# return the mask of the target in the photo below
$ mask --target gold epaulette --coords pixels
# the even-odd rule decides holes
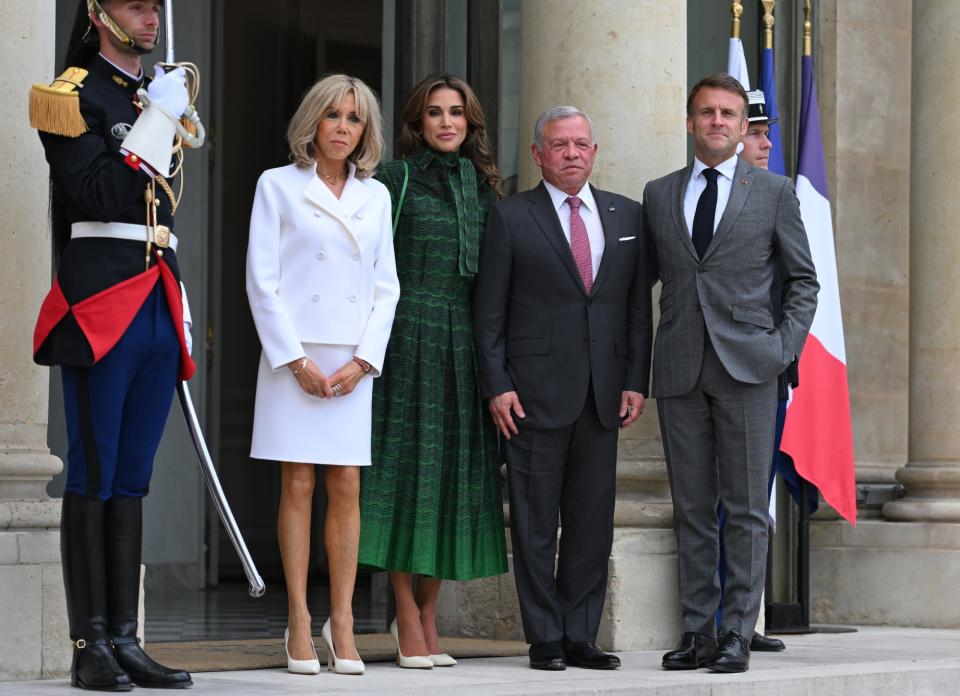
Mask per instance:
[[[31,126],[41,131],[61,136],[76,137],[85,133],[88,129],[81,113],[79,102],[79,92],[88,73],[85,69],[74,67],[66,69],[50,86],[38,82],[32,86],[29,98],[29,114]]]

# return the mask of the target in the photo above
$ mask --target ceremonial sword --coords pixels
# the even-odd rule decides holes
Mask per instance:
[[[230,540],[240,558],[249,586],[248,591],[251,597],[261,597],[265,592],[265,585],[259,574],[234,517],[221,485],[199,423],[188,386],[185,381],[178,381],[177,392],[185,422],[197,453],[203,478],[218,514]],[[173,7],[173,0],[165,0],[165,63],[175,65]]]

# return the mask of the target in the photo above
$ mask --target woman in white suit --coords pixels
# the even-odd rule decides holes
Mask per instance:
[[[306,93],[287,130],[293,164],[265,171],[258,182],[251,220],[247,264],[247,293],[262,347],[257,387],[251,457],[281,462],[282,488],[278,521],[278,537],[288,594],[288,626],[286,640],[289,671],[310,674],[319,672],[306,599],[312,504],[317,465],[322,465],[328,501],[324,535],[330,575],[331,614],[322,631],[335,672],[360,674],[364,671],[353,638],[352,598],[356,574],[359,531],[359,467],[370,465],[372,377],[379,376],[399,294],[392,240],[391,199],[385,186],[371,178],[383,148],[381,117],[375,96],[363,82],[343,74],[324,77]]]

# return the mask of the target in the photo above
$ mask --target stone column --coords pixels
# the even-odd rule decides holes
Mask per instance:
[[[579,107],[592,118],[599,147],[591,181],[595,186],[641,200],[645,183],[685,165],[687,138],[683,121],[686,95],[687,3],[681,0],[643,0],[627,3],[610,0],[524,0],[522,22],[519,181],[521,190],[536,185],[540,175],[529,153],[535,119],[548,107],[565,103]],[[605,617],[598,640],[610,649],[661,648],[673,643],[680,629],[672,513],[655,404],[651,399],[639,421],[620,436],[616,528]]]
[[[683,166],[686,159],[685,105],[686,89],[687,3],[683,0],[636,0],[627,4],[613,0],[524,0],[522,11],[519,182],[520,191],[535,186],[540,177],[530,154],[534,123],[542,111],[553,105],[575,105],[591,116],[599,148],[591,183],[640,201],[646,182]],[[680,626],[676,573],[676,549],[671,525],[672,511],[654,401],[650,400],[640,420],[620,436],[616,528],[604,620],[597,640],[608,649],[662,648],[677,642]],[[444,622],[447,628],[467,634],[503,638],[522,637],[512,574],[495,581],[459,584],[455,595],[444,598],[449,616],[456,615],[456,621]]]
[[[960,7],[949,0],[885,0],[861,7],[855,3],[835,3],[842,14],[859,17],[857,25],[839,23],[837,46],[849,46],[853,60],[837,60],[837,90],[845,81],[844,113],[837,125],[858,121],[858,131],[874,134],[863,141],[864,165],[847,173],[855,187],[901,190],[907,183],[887,167],[902,165],[902,138],[890,125],[910,116],[909,167],[909,230],[891,240],[886,228],[887,209],[870,205],[868,218],[877,222],[879,237],[870,223],[849,244],[849,264],[875,264],[879,248],[896,248],[904,238],[909,244],[909,322],[908,463],[896,471],[896,478],[907,487],[907,497],[883,505],[883,519],[864,519],[854,528],[842,522],[820,522],[811,526],[811,593],[813,622],[960,628],[960,610],[951,593],[943,593],[944,579],[960,575],[960,435],[957,431],[960,375],[960,294],[953,283],[960,267],[960,242],[955,238],[960,219],[960,204],[953,189],[954,165],[960,152],[946,113],[960,95],[960,49],[953,39],[960,27]],[[897,394],[899,369],[895,343],[885,339],[873,347],[862,341],[858,350],[882,373],[885,363],[878,350],[894,361],[890,385],[876,385]],[[900,321],[900,303],[891,295],[889,309],[878,316],[893,325]],[[911,62],[911,88],[907,89],[899,75],[905,64],[896,54],[906,54]],[[872,316],[880,305],[860,310]],[[838,224],[838,250],[844,229]],[[864,178],[867,169],[878,174]],[[902,192],[889,200],[901,201]],[[850,364],[858,359],[851,351]]]
[[[821,0],[815,18],[820,38],[814,56],[818,70],[823,137],[836,235],[837,260],[846,344],[857,483],[889,489],[897,469],[907,463],[909,365],[910,239],[910,157],[911,108],[892,108],[888,105],[910,99],[911,6],[902,0],[878,0],[868,3]],[[869,501],[858,512],[859,518],[880,517],[880,509]]]
[[[960,45],[954,40],[960,25],[960,5],[949,0],[914,0],[912,131],[910,270],[910,342],[909,463],[895,474],[907,490],[906,498],[886,504],[882,512],[888,520],[960,522],[960,314],[960,290],[956,284],[960,274],[960,199],[956,194],[956,165],[960,156],[960,143],[950,130],[949,107],[960,99]]]
[[[44,487],[63,465],[47,448],[48,370],[34,365],[31,359],[34,320],[50,279],[50,233],[48,221],[48,170],[36,133],[28,126],[27,97],[31,81],[52,80],[55,22],[54,3],[12,0],[0,4],[0,25],[6,28],[0,47],[0,91],[7,96],[0,105],[0,123],[4,123],[4,136],[0,141],[0,161],[7,192],[0,213],[0,309],[0,421],[0,588],[0,624],[3,628],[4,647],[0,652],[0,681],[61,676],[69,667],[69,648],[59,555],[59,501],[48,499]]]

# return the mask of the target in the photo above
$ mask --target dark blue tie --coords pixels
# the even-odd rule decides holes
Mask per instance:
[[[693,222],[692,241],[699,258],[702,259],[712,239],[714,231],[714,222],[718,197],[718,188],[717,179],[720,172],[709,167],[702,172],[707,180],[707,184],[698,201]]]

